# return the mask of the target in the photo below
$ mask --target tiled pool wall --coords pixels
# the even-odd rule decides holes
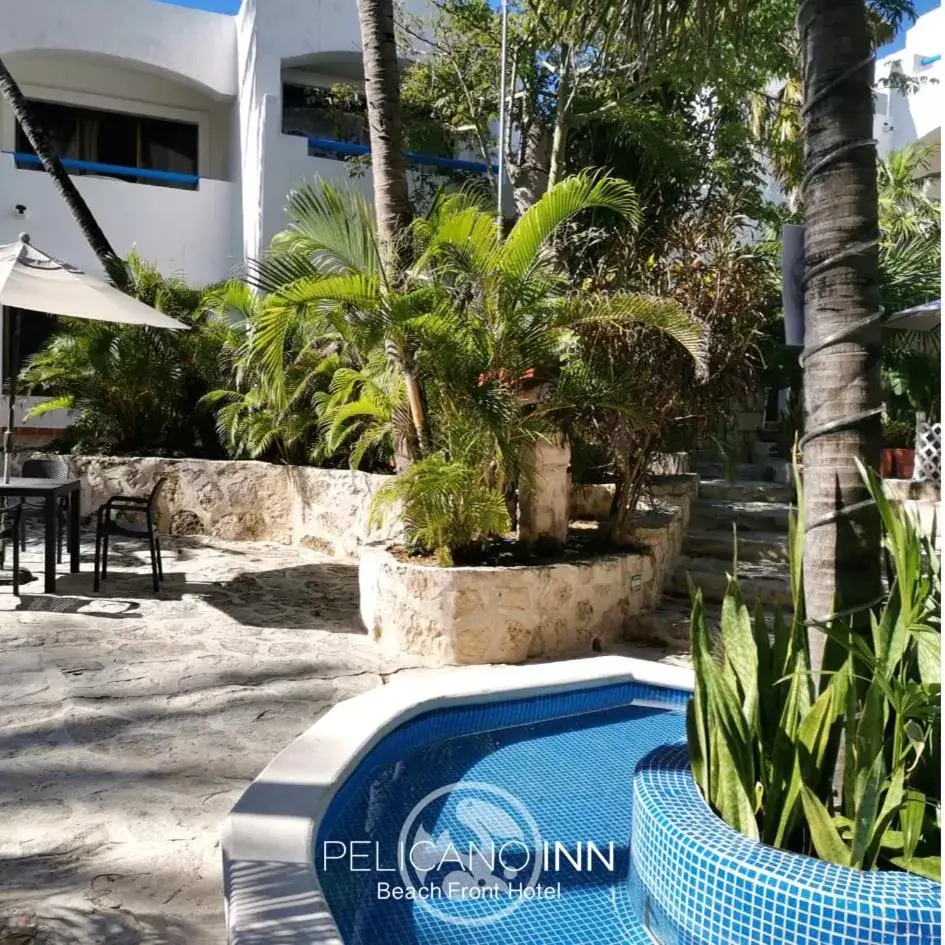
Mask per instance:
[[[941,945],[941,886],[914,874],[895,872],[864,872],[781,851],[745,838],[719,820],[704,801],[691,776],[686,748],[670,747],[655,750],[640,763],[634,776],[630,882],[634,908],[654,939],[663,945],[850,945]]]
[[[425,745],[463,735],[536,723],[565,716],[572,716],[626,706],[631,703],[683,711],[691,697],[691,692],[635,681],[549,693],[530,697],[439,708],[410,719],[383,737],[364,757],[335,794],[319,826],[316,847],[329,834],[350,799],[374,772],[401,759],[404,755]]]

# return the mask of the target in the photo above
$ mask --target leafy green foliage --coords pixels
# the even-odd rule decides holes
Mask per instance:
[[[703,331],[678,302],[619,291],[576,294],[559,261],[556,241],[566,226],[579,226],[591,211],[634,226],[641,216],[636,194],[627,183],[596,172],[563,179],[528,210],[505,235],[498,232],[493,211],[473,192],[441,194],[407,232],[403,256],[413,262],[391,283],[380,272],[371,212],[362,199],[322,182],[300,188],[289,197],[291,225],[254,269],[254,280],[268,292],[260,302],[245,360],[255,381],[241,396],[215,394],[227,402],[220,415],[230,442],[244,449],[272,447],[265,429],[277,430],[299,410],[306,409],[312,419],[304,434],[317,433],[310,457],[376,467],[397,454],[403,471],[436,456],[450,475],[474,469],[480,484],[502,508],[516,484],[529,476],[529,448],[539,437],[552,436],[569,426],[565,396],[583,398],[577,379],[591,374],[577,368],[580,334],[638,338],[637,328],[669,339],[698,360],[704,349]],[[410,532],[416,550],[449,548],[452,541],[473,542],[489,536],[488,516],[477,527],[458,521],[455,529],[417,524]],[[462,518],[465,507],[439,498],[430,475],[411,477],[409,498],[418,524],[452,509]],[[400,486],[383,492],[391,502]],[[429,508],[421,495],[433,488]]]
[[[730,579],[723,606],[717,647],[709,632],[700,591],[693,589],[692,643],[697,686],[687,716],[693,776],[711,807],[736,830],[763,842],[857,868],[898,867],[938,879],[940,874],[941,738],[941,593],[938,555],[930,538],[922,536],[906,512],[889,504],[877,476],[860,469],[882,517],[892,569],[887,601],[872,617],[872,639],[856,636],[841,613],[825,627],[838,655],[816,684],[810,670],[802,584],[803,521],[794,519],[791,529],[791,575],[794,612],[789,624],[777,608],[769,625],[760,606],[753,619],[743,601],[736,576]],[[842,792],[835,799],[833,785],[839,761],[842,766]]]
[[[888,315],[939,298],[941,294],[941,203],[928,195],[929,171],[932,154],[928,146],[916,143],[892,154],[879,163],[880,223],[881,227],[880,264],[882,303]],[[914,428],[914,412],[922,411],[934,419],[940,416],[941,360],[940,326],[928,331],[886,330],[884,337],[882,374],[887,410],[887,421],[899,421]]]
[[[220,457],[223,452],[215,430],[214,415],[202,397],[226,376],[245,335],[243,321],[217,308],[227,291],[218,287],[195,289],[178,279],[166,277],[132,251],[127,260],[112,273],[118,287],[149,305],[192,326],[190,331],[175,332],[76,319],[62,319],[60,330],[30,360],[21,378],[25,388],[40,389],[52,398],[33,409],[31,417],[65,408],[74,414],[73,424],[64,434],[62,447],[84,452],[137,453]]]
[[[441,453],[434,453],[414,463],[379,490],[372,505],[372,521],[382,520],[395,503],[399,503],[408,547],[433,552],[441,566],[451,566],[454,562],[454,553],[467,549],[491,536],[507,532],[512,527],[503,496],[483,483],[481,469],[461,461],[451,461]]]

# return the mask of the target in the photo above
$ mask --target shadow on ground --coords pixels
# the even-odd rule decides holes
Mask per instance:
[[[41,610],[96,616],[121,617],[133,616],[140,600],[180,600],[189,595],[198,596],[208,604],[244,626],[263,628],[299,629],[314,628],[339,633],[364,634],[359,617],[358,573],[356,564],[325,562],[261,571],[239,573],[226,581],[214,582],[193,581],[180,572],[168,572],[157,596],[152,592],[150,575],[134,572],[110,571],[99,595],[92,595],[90,574],[65,574],[57,581],[57,588],[64,596],[24,595],[27,605],[22,604],[16,609]],[[85,593],[90,596],[84,599],[67,596]],[[110,606],[96,608],[97,602]]]
[[[148,912],[120,908],[80,909],[61,906],[44,906],[40,915],[28,907],[0,916],[0,945],[91,945],[106,942],[110,945],[190,945],[194,940],[194,929],[187,922]],[[25,880],[31,873],[30,857],[2,857],[0,861],[0,877],[8,891],[17,886],[27,888]],[[95,881],[96,877],[85,876],[86,883]]]

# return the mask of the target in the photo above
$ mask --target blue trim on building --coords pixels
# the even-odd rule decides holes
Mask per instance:
[[[405,152],[404,157],[409,163],[438,167],[448,170],[461,171],[480,174],[486,173],[489,169],[485,163],[481,162],[428,155],[416,152]],[[344,142],[328,139],[307,137],[309,146],[320,150],[332,152],[348,156],[360,156],[371,153],[370,146],[349,142]],[[497,168],[494,164],[491,169],[493,173],[497,172]]]
[[[925,67],[933,64],[941,59],[941,54],[937,54],[930,56],[920,58],[920,65]]]
[[[138,168],[66,158],[60,158],[62,165],[68,171],[74,170],[132,178],[148,181],[155,181],[181,184],[197,187],[201,178],[197,175],[143,168]],[[23,152],[4,151],[3,153],[11,154],[18,163],[36,166],[41,166],[41,162],[36,155]]]

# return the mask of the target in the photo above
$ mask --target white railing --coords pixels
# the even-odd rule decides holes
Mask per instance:
[[[924,413],[917,413],[914,468],[912,481],[941,482],[942,450],[942,423],[929,423]]]

